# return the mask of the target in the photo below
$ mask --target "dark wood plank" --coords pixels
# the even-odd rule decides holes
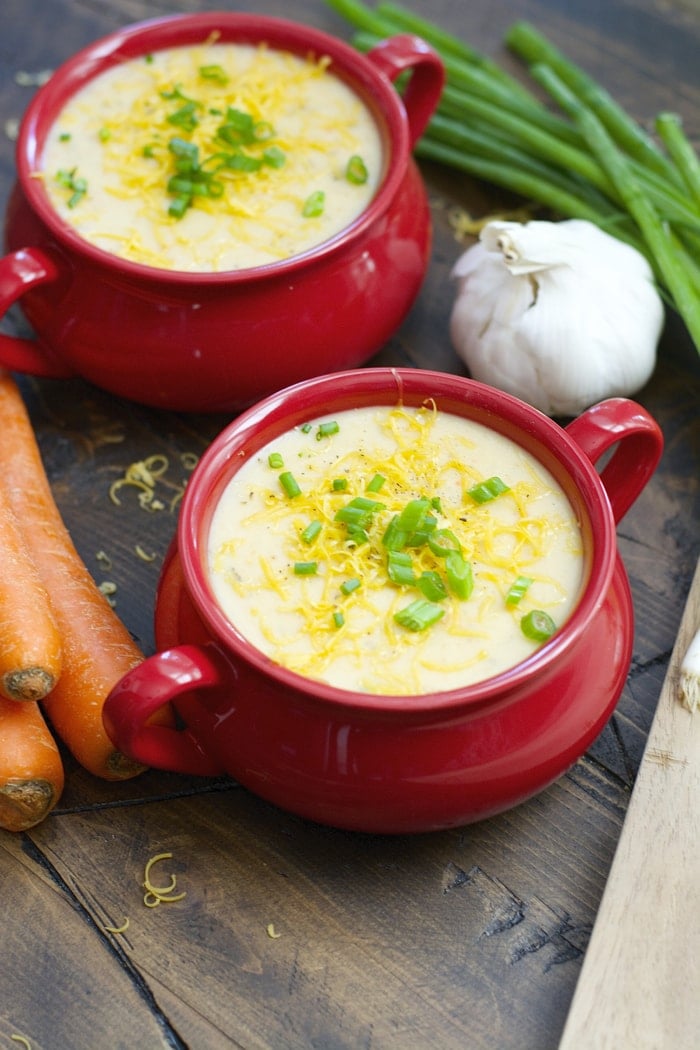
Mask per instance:
[[[458,832],[395,838],[352,835],[300,821],[260,801],[227,780],[202,780],[151,771],[134,781],[113,785],[94,780],[66,756],[67,785],[59,807],[46,823],[25,836],[0,835],[0,874],[12,966],[0,976],[2,1032],[24,1034],[36,1048],[179,1047],[213,1048],[342,1047],[549,1050],[558,1043],[617,841],[700,547],[697,527],[700,498],[700,366],[684,328],[669,315],[655,376],[638,397],[665,429],[666,451],[658,473],[619,527],[620,548],[630,576],[637,616],[633,666],[616,714],[586,756],[555,786],[512,812]],[[117,610],[147,653],[153,650],[152,614],[157,573],[177,520],[167,503],[187,475],[181,456],[201,453],[228,418],[159,413],[112,398],[82,382],[21,381],[59,506],[95,579],[115,582]],[[516,16],[533,19],[646,123],[661,108],[678,109],[696,142],[700,136],[700,89],[695,66],[700,30],[692,2],[548,0],[411,0],[409,5],[517,69],[500,42]],[[35,87],[18,83],[15,74],[51,69],[77,48],[121,24],[146,16],[221,6],[184,0],[4,0],[0,55],[0,112],[4,123],[21,115]],[[489,187],[425,164],[436,229],[431,266],[416,307],[375,361],[463,372],[446,333],[454,289],[448,275],[461,250],[448,217],[455,204],[483,215],[511,200]],[[156,453],[168,458],[161,511],[145,512],[128,489],[117,507],[108,490],[130,464]],[[169,851],[185,900],[150,910],[142,904],[144,863],[161,850]],[[348,38],[348,26],[320,0],[298,0],[293,16]],[[0,133],[0,208],[13,179],[12,141]],[[290,16],[288,0],[269,0],[265,13]],[[130,917],[127,934],[110,936],[103,927]],[[21,313],[15,309],[1,329],[21,330]],[[260,10],[254,1],[235,8]]]

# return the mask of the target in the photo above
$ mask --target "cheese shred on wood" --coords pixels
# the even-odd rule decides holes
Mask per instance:
[[[151,857],[146,864],[144,876],[143,887],[146,891],[143,899],[145,906],[152,908],[164,903],[171,903],[181,900],[186,896],[186,892],[175,893],[177,879],[175,875],[171,873],[169,885],[163,886],[154,885],[151,879],[151,873],[153,866],[164,860],[172,858],[172,852],[162,852]]]
[[[542,640],[524,635],[523,622],[563,624],[577,598],[583,574],[581,535],[572,507],[557,483],[538,461],[501,435],[471,421],[441,413],[432,404],[422,408],[351,409],[332,420],[316,420],[269,443],[234,475],[214,514],[209,539],[210,580],[216,598],[237,628],[275,661],[306,676],[367,692],[404,695],[451,688],[487,677],[528,657]],[[390,534],[404,513],[423,515],[419,527],[430,534],[406,536],[392,552]]]

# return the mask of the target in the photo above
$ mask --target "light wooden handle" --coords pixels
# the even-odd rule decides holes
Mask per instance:
[[[679,670],[683,656],[700,623],[700,562],[696,572],[610,873],[560,1045],[560,1050],[696,1050],[700,1043],[700,713],[692,714],[679,702]]]

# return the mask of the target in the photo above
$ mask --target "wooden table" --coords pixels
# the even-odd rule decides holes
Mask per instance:
[[[667,449],[657,474],[619,528],[619,543],[632,583],[637,619],[633,663],[617,712],[587,754],[549,790],[513,811],[465,829],[415,837],[370,837],[316,826],[277,810],[226,779],[202,780],[153,771],[119,786],[97,781],[66,757],[67,785],[59,806],[44,824],[25,834],[0,833],[4,962],[0,970],[0,1043],[22,1034],[35,1050],[293,1048],[548,1050],[558,1045],[620,832],[700,547],[700,364],[684,328],[669,315],[655,376],[638,397],[663,426]],[[228,419],[158,412],[115,399],[81,382],[21,380],[56,497],[76,544],[98,581],[113,580],[118,612],[146,652],[153,651],[152,616],[158,568],[175,526],[175,511],[146,512],[127,494],[118,508],[108,497],[109,486],[134,462],[156,453],[169,458],[162,493],[174,496],[186,475],[181,456],[201,453]],[[512,66],[500,40],[516,16],[532,19],[643,121],[665,108],[680,111],[696,144],[700,136],[700,83],[697,75],[700,17],[697,0],[482,0],[411,0],[410,6]],[[17,75],[52,69],[76,49],[122,24],[156,14],[218,6],[194,0],[2,0],[0,108],[3,124],[21,115],[35,88]],[[449,346],[446,326],[453,295],[448,271],[464,246],[456,242],[447,215],[453,203],[482,215],[504,198],[480,183],[425,165],[435,220],[434,253],[424,289],[409,318],[378,357],[381,362],[464,371]],[[144,908],[142,882],[146,860],[163,850],[174,854],[166,866],[188,895],[178,904]],[[319,0],[296,0],[294,16],[347,38],[350,28]],[[13,178],[13,146],[8,133],[0,135],[0,192],[3,206]],[[222,4],[289,16],[289,0],[265,3]],[[2,322],[5,332],[23,327],[16,310]],[[128,917],[131,925],[122,935],[105,932]],[[157,556],[147,563],[135,554],[136,544]]]

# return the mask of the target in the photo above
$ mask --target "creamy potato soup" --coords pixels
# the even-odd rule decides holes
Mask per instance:
[[[214,513],[208,541],[208,566],[212,590],[224,613],[251,642],[278,663],[309,677],[343,688],[378,694],[405,695],[447,690],[490,677],[527,657],[566,621],[577,599],[582,579],[582,540],[572,508],[560,487],[539,462],[508,439],[475,422],[438,412],[430,404],[422,408],[363,408],[312,421],[281,436],[247,461],[230,480]]]
[[[340,232],[363,211],[375,193],[382,173],[382,147],[376,122],[358,96],[328,69],[328,59],[313,61],[264,46],[216,43],[164,50],[125,63],[94,78],[65,105],[49,135],[43,157],[41,176],[58,214],[90,242],[113,254],[155,267],[184,271],[217,272],[272,263],[300,253]]]

